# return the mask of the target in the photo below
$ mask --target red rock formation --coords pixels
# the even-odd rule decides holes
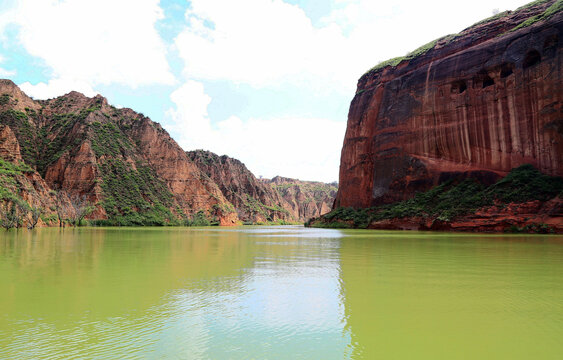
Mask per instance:
[[[91,203],[96,205],[95,211],[89,215],[90,219],[109,219],[118,224],[161,224],[190,217],[201,211],[211,220],[223,225],[236,225],[240,219],[255,223],[270,221],[303,221],[328,211],[336,191],[335,185],[327,192],[317,189],[327,184],[303,182],[291,179],[275,180],[276,189],[269,183],[260,181],[238,160],[201,151],[185,153],[160,125],[130,109],[118,109],[112,106],[101,96],[89,98],[75,91],[55,99],[35,101],[28,97],[9,80],[0,80],[0,125],[7,125],[0,129],[0,142],[3,138],[0,155],[12,163],[24,162],[36,170],[25,176],[34,176],[46,190],[53,189],[61,191],[69,196],[86,196]],[[276,192],[277,186],[284,189]]]
[[[165,181],[177,199],[180,206],[185,213],[192,213],[196,210],[205,210],[216,213],[224,225],[228,224],[233,225],[239,222],[236,214],[220,210],[221,206],[229,203],[215,183],[203,174],[180,147],[159,124],[153,122],[147,118],[140,119],[131,123],[131,129],[126,131],[130,138],[136,140],[139,153],[150,166],[155,170],[158,177]]]
[[[277,176],[272,179],[257,179],[246,167],[242,162],[224,155],[220,156],[208,151],[196,150],[187,153],[191,160],[208,176],[217,184],[225,196],[236,208],[239,218],[246,222],[259,223],[270,221],[304,222],[313,217],[317,217],[330,211],[337,189],[337,185],[318,182],[304,181]]]
[[[22,148],[22,155],[19,159],[36,169],[37,177],[43,176],[49,188],[63,191],[70,196],[75,195],[86,196],[97,208],[89,217],[93,219],[105,219],[109,217],[132,216],[145,212],[149,220],[155,216],[166,221],[183,218],[202,210],[225,226],[238,224],[238,218],[216,184],[202,173],[189,159],[183,150],[160,125],[129,109],[117,109],[108,104],[106,99],[100,96],[89,98],[77,92],[72,92],[59,98],[42,101],[35,101],[29,98],[9,80],[0,80],[0,124],[8,125],[14,131],[11,137],[4,134],[10,129],[6,126],[0,135],[6,137],[4,155],[16,156],[15,144]],[[121,197],[122,202],[116,201],[116,197]],[[11,162],[19,161],[14,157]]]
[[[20,151],[20,147],[15,135],[8,126],[0,125],[0,158],[11,165],[23,169],[3,172],[0,176],[0,202],[6,200],[9,195],[16,196],[24,200],[32,207],[38,207],[42,209],[44,215],[52,215],[55,207],[55,197],[51,192],[49,187],[37,172],[30,168],[25,166]],[[39,225],[44,225],[40,220]]]
[[[221,156],[208,151],[200,150],[186,152],[188,157],[198,168],[217,184],[222,193],[235,208],[239,218],[245,222],[256,223],[263,223],[269,221],[298,221],[300,217],[292,216],[287,209],[286,203],[272,187],[258,180],[246,167],[243,163],[238,160],[225,155]]]
[[[270,184],[281,196],[285,202],[284,206],[293,216],[301,221],[306,221],[312,218],[321,216],[329,212],[336,196],[337,188],[337,183],[332,183],[328,184],[320,182],[305,181],[277,176],[270,180],[264,178],[263,181]]]
[[[504,232],[517,231],[535,233],[548,232],[563,233],[563,199],[558,197],[546,202],[541,202],[537,200],[518,204],[512,203],[505,206],[492,206],[479,209],[473,214],[458,217],[452,221],[440,221],[434,218],[413,217],[407,218],[398,218],[375,221],[368,225],[368,229],[391,230],[425,230],[448,231],[479,232]]]
[[[416,191],[424,191],[450,177],[475,175],[488,184],[523,163],[530,163],[546,174],[563,176],[563,80],[562,65],[563,18],[560,2],[547,1],[478,24],[463,31],[459,34],[441,39],[422,55],[409,57],[397,64],[374,69],[360,78],[356,95],[351,103],[340,165],[340,184],[335,207],[368,207],[410,198]],[[541,20],[511,32],[517,25],[535,16]]]
[[[41,106],[22,91],[10,80],[0,79],[0,95],[2,96],[2,100],[0,103],[0,107],[9,108],[21,111],[25,111],[25,108],[36,110],[40,110]]]
[[[0,126],[0,158],[12,163],[18,163],[23,162],[21,155],[19,144],[14,134],[9,126]]]

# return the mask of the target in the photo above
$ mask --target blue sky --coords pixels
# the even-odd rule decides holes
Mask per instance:
[[[378,62],[401,55],[440,36],[459,31],[499,10],[515,9],[528,1],[500,0],[461,2],[441,0],[416,1],[338,0],[95,0],[8,0],[0,3],[0,77],[11,79],[35,99],[51,98],[76,90],[91,96],[99,92],[116,106],[129,107],[150,117],[164,126],[185,150],[202,148],[241,159],[256,176],[272,177],[279,175],[307,180],[338,181],[338,168],[348,109],[358,77]]]

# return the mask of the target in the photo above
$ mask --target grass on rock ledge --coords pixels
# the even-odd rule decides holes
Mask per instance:
[[[318,219],[311,219],[306,225],[317,227],[342,228],[367,228],[371,222],[389,219],[421,216],[446,221],[452,221],[455,217],[468,214],[480,208],[496,204],[505,205],[509,203],[521,203],[534,200],[546,201],[558,196],[563,196],[563,178],[545,175],[541,173],[531,165],[527,164],[514,169],[505,177],[494,184],[487,187],[471,178],[466,179],[458,183],[450,181],[441,184],[426,192],[418,193],[411,199],[387,205],[365,209],[343,208],[336,209]]]

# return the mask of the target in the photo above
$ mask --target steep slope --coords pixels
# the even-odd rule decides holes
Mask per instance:
[[[416,192],[425,191],[449,179],[472,176],[489,186],[521,164],[529,163],[548,175],[563,175],[563,82],[561,66],[563,60],[561,47],[563,24],[562,1],[535,1],[516,11],[503,13],[474,25],[458,34],[448,36],[426,45],[403,58],[392,59],[373,68],[359,79],[357,92],[351,104],[341,158],[339,188],[335,206],[363,208],[412,198]]]
[[[246,222],[255,223],[261,223],[271,221],[275,222],[280,221],[298,221],[299,217],[290,215],[289,211],[285,209],[286,205],[277,192],[270,186],[259,181],[246,167],[243,163],[238,160],[225,155],[220,156],[209,151],[199,150],[186,152],[188,156],[193,163],[218,185],[223,194],[234,206],[240,219]]]
[[[18,203],[25,203],[31,207],[35,207],[43,209],[43,218],[53,217],[56,205],[54,196],[49,187],[37,172],[24,162],[22,158],[18,141],[9,126],[4,125],[0,125],[0,202],[11,201]]]
[[[293,217],[297,218],[301,221],[306,221],[314,217],[317,217],[329,212],[334,202],[338,187],[336,183],[325,184],[321,182],[305,181],[277,176],[270,180],[266,179],[261,180],[273,187],[285,201],[285,207]]]
[[[106,99],[100,96],[89,98],[77,92],[72,92],[64,96],[44,101],[33,101],[22,92],[10,80],[0,80],[0,124],[8,126],[15,135],[21,151],[23,161],[40,174],[51,189],[60,190],[69,195],[85,196],[97,207],[90,217],[94,219],[110,219],[107,223],[128,225],[139,224],[154,225],[180,222],[199,211],[225,225],[235,223],[239,220],[217,186],[191,162],[185,153],[161,126],[148,118],[129,109],[118,109],[108,104]]]
[[[250,223],[277,222],[302,222],[329,212],[336,196],[337,188],[337,183],[326,184],[321,182],[304,181],[277,176],[272,179],[257,179],[246,167],[242,162],[224,155],[220,156],[211,152],[202,150],[186,152],[191,160],[210,178],[217,183],[223,194],[234,206],[240,219]]]

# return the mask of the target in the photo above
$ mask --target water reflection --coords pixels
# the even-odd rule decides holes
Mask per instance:
[[[341,305],[337,239],[312,237],[301,228],[251,228],[245,229],[86,229],[71,230],[44,229],[34,232],[5,233],[0,240],[0,293],[7,294],[0,299],[0,358],[36,358],[40,356],[84,356],[100,358],[263,358],[283,354],[296,358],[303,357],[341,358],[348,340],[343,334],[343,309]]]
[[[231,359],[268,358],[293,359],[390,359],[533,358],[556,359],[563,351],[560,339],[563,334],[563,236],[502,236],[305,229],[301,227],[246,227],[242,228],[76,229],[44,229],[0,233],[0,354],[1,359],[72,358],[126,359],[131,358]]]

